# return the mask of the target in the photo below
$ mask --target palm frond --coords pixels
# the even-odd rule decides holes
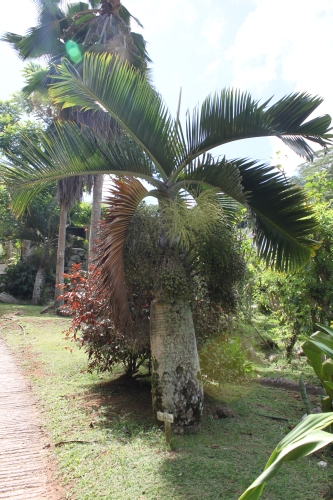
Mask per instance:
[[[39,141],[33,141],[27,137],[23,137],[20,149],[20,156],[10,155],[10,161],[1,160],[0,165],[0,175],[10,190],[13,202],[13,210],[20,214],[27,205],[40,190],[51,182],[66,177],[71,177],[80,175],[109,173],[119,175],[131,174],[147,180],[158,188],[162,188],[162,183],[153,177],[156,169],[150,160],[135,143],[125,136],[120,142],[111,145],[97,138],[89,127],[79,127],[76,123],[62,122],[57,122],[53,131],[41,134]]]
[[[84,12],[89,10],[89,4],[84,2],[79,2],[75,3],[71,3],[67,5],[67,14],[72,15],[77,13]]]
[[[45,55],[51,55],[57,52],[61,52],[62,46],[64,50],[64,44],[60,42],[60,26],[59,21],[56,19],[48,23],[41,26],[33,27],[28,30],[26,35],[22,36],[16,35],[12,33],[6,33],[1,39],[12,45],[17,52],[19,57],[24,60],[31,58],[38,58]],[[67,53],[63,50],[63,56]]]
[[[175,162],[179,162],[184,155],[185,147],[180,135],[175,129],[175,124],[161,98],[152,88],[140,72],[130,67],[128,63],[108,54],[88,54],[84,58],[82,79],[70,63],[64,62],[58,69],[59,76],[55,77],[59,82],[50,86],[50,94],[54,101],[64,107],[78,106],[84,110],[103,110],[111,115],[120,125],[145,151],[154,163],[164,181],[171,173]]]
[[[273,167],[268,165],[251,162],[243,162],[238,165],[242,179],[242,183],[247,194],[247,204],[253,217],[254,225],[254,235],[259,256],[265,259],[267,265],[273,265],[278,270],[287,272],[299,269],[313,256],[318,244],[308,237],[318,227],[313,211],[307,204],[305,194],[302,190],[286,180],[284,176]]]
[[[239,160],[233,160],[230,161],[225,158],[215,160],[209,153],[192,161],[178,177],[177,181],[172,188],[175,190],[186,189],[194,192],[196,188],[200,194],[202,189],[208,188],[215,188],[240,203],[245,204],[246,200],[242,184],[242,179],[239,170]]]
[[[143,26],[140,21],[129,12],[127,8],[123,5],[121,5],[119,9],[119,15],[124,22],[128,25],[130,25],[130,22],[132,18],[142,29],[143,27]]]
[[[35,72],[30,74],[26,80],[27,84],[22,88],[22,92],[27,96],[29,96],[36,91],[45,94],[47,89],[46,85],[46,81],[49,73],[48,69],[41,68]]]
[[[32,230],[31,229],[22,227],[16,230],[10,235],[6,237],[6,240],[13,240],[17,239],[22,240],[27,240],[38,243],[43,243],[45,240],[43,236]]]
[[[96,259],[96,264],[100,271],[101,281],[99,285],[104,293],[110,297],[110,304],[115,327],[128,337],[135,341],[135,335],[128,302],[125,282],[124,263],[124,248],[128,230],[130,223],[139,204],[148,192],[142,184],[135,178],[128,176],[113,181],[114,186],[110,190],[110,196],[104,201],[108,206],[106,213],[105,220],[102,227],[101,238],[102,243],[99,246],[99,255]]]
[[[269,100],[261,104],[257,101],[253,100],[250,94],[231,89],[224,89],[221,93],[210,96],[203,102],[200,111],[197,107],[191,116],[187,115],[186,131],[188,146],[188,158],[193,158],[217,146],[233,141],[241,139],[265,136],[277,136],[285,142],[298,154],[307,158],[312,158],[314,153],[312,149],[305,140],[318,144],[324,147],[330,144],[332,136],[328,133],[331,119],[327,114],[306,122],[310,115],[321,104],[322,99],[313,97],[306,93],[295,93],[285,97],[268,108]]]
[[[249,209],[253,217],[256,243],[259,255],[266,260],[267,264],[274,265],[277,270],[286,271],[291,271],[304,265],[313,254],[317,244],[308,237],[317,226],[313,211],[307,206],[304,192],[286,180],[282,174],[273,167],[244,159],[240,159],[228,161],[224,158],[218,162],[209,157],[204,163],[198,161],[191,164],[185,173],[179,176],[179,180],[175,187],[185,189],[188,183],[193,190],[196,185],[218,188],[225,195],[229,196]]]
[[[218,201],[215,189],[205,189],[198,193],[194,202],[193,198],[189,198],[185,193],[180,192],[179,196],[175,197],[171,200],[161,200],[162,212],[160,219],[161,223],[161,233],[165,235],[168,241],[176,242],[179,248],[184,249],[188,252],[195,247],[195,241],[204,235],[206,236],[215,231],[218,224],[224,224],[225,218],[225,214],[222,206]]]

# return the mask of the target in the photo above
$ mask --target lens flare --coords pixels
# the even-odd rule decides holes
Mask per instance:
[[[80,49],[78,45],[78,44],[73,41],[67,41],[65,45],[67,53],[71,61],[75,63],[79,63],[82,59],[83,57]]]

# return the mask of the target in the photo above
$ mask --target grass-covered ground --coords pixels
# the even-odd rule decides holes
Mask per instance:
[[[65,498],[79,500],[96,500],[100,499],[127,500],[139,499],[160,500],[211,499],[236,500],[262,470],[273,448],[289,430],[288,426],[297,422],[304,413],[302,400],[293,392],[261,386],[249,382],[221,388],[207,387],[205,410],[200,434],[174,437],[170,449],[166,446],[163,433],[154,421],[151,409],[149,380],[143,376],[134,381],[128,381],[120,372],[111,374],[87,374],[85,354],[63,338],[62,332],[68,324],[68,320],[48,315],[38,315],[41,308],[29,306],[9,306],[0,304],[0,333],[23,365],[39,398],[44,425],[49,437],[50,448],[58,463],[58,475],[65,487]],[[277,477],[266,486],[262,498],[268,500],[318,500],[331,487],[333,472],[333,456],[317,454],[282,468]],[[301,360],[288,365],[279,359],[270,364],[264,362],[259,369],[266,375],[298,379]],[[227,403],[237,416],[232,419],[215,420],[215,405],[222,401]],[[266,416],[276,416],[288,419],[288,422],[272,420]],[[309,396],[313,407],[319,402],[318,397]],[[317,465],[322,459],[329,463],[325,469]],[[88,441],[85,443],[66,443],[66,441]]]

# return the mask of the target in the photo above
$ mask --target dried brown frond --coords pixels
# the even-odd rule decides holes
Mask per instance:
[[[135,341],[135,333],[128,303],[125,281],[124,264],[124,248],[129,226],[135,212],[139,204],[146,195],[148,191],[137,179],[127,176],[113,181],[113,185],[110,190],[110,194],[106,201],[108,207],[101,233],[101,242],[98,249],[99,251],[95,262],[101,273],[100,287],[105,294],[109,296],[112,314],[115,327],[124,334]]]

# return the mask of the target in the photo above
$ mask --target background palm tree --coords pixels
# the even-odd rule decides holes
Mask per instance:
[[[63,8],[60,0],[35,0],[39,14],[37,26],[29,29],[26,35],[19,35],[7,32],[1,39],[11,45],[23,60],[34,58],[47,57],[47,68],[36,67],[36,71],[30,71],[27,84],[23,90],[27,95],[33,92],[47,92],[47,86],[52,82],[51,78],[56,72],[56,65],[61,62],[61,58],[67,55],[77,65],[77,69],[80,73],[83,53],[87,51],[116,53],[143,71],[147,71],[147,64],[150,60],[145,48],[145,42],[142,35],[131,32],[130,27],[131,18],[141,25],[119,1],[100,0],[91,0],[87,3],[81,2],[71,4]],[[63,280],[65,248],[65,238],[68,210],[82,194],[84,185],[82,178],[69,181],[64,180],[58,185],[57,194],[61,209],[59,231],[56,280],[56,284],[62,284]],[[95,243],[98,237],[98,226],[101,215],[101,210],[103,183],[103,175],[95,175],[86,179],[89,189],[93,186],[92,211],[89,235],[89,253],[91,257]],[[77,109],[58,112],[61,119],[68,119],[91,126],[97,130],[100,135],[110,130],[110,121],[104,113],[98,116],[89,112],[82,113]],[[55,293],[55,308],[62,306],[62,301],[58,299],[59,291],[56,286]]]
[[[1,173],[11,190],[16,210],[21,210],[45,184],[59,177],[106,172],[127,176],[116,190],[105,224],[100,265],[104,288],[110,295],[116,325],[135,340],[126,299],[122,255],[128,226],[139,203],[148,195],[158,198],[163,213],[172,202],[185,191],[196,199],[205,189],[213,189],[218,203],[230,206],[231,200],[247,207],[251,217],[259,256],[278,269],[288,271],[303,265],[313,254],[316,246],[308,237],[316,225],[311,209],[307,205],[303,192],[289,182],[273,167],[245,159],[228,160],[224,157],[213,158],[208,150],[232,141],[259,136],[277,136],[300,155],[311,158],[314,154],[306,139],[325,147],[332,137],[327,133],[331,120],[327,115],[310,120],[309,116],[322,101],[305,93],[286,96],[272,105],[254,100],[249,94],[228,89],[209,97],[187,118],[185,130],[177,120],[173,120],[160,97],[139,72],[112,56],[86,54],[81,78],[68,61],[58,68],[58,82],[53,85],[50,91],[53,100],[65,108],[74,106],[97,113],[103,112],[111,116],[127,134],[111,147],[106,140],[95,135],[92,130],[69,123],[58,124],[56,133],[44,137],[42,150],[27,139],[21,158],[12,157],[11,164],[2,164]],[[155,288],[151,309],[152,388],[154,410],[172,412],[178,425],[190,425],[199,422],[202,409],[203,393],[190,302],[182,297],[167,297],[161,288]],[[180,249],[176,239],[165,229],[160,236],[158,244],[168,267],[168,256],[176,256]],[[145,179],[153,186],[150,192],[135,178]]]

